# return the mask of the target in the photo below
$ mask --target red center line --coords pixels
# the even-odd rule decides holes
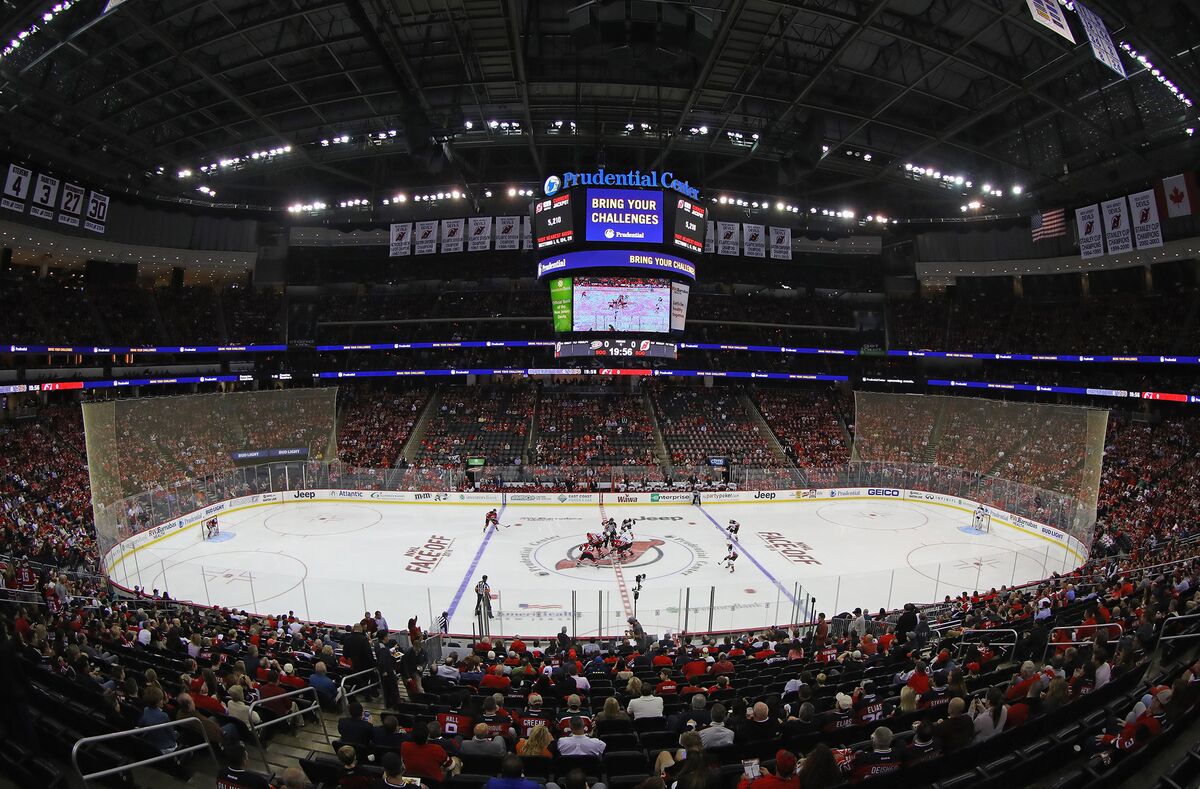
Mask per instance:
[[[617,580],[618,586],[625,612],[627,618],[633,616],[633,609],[627,585],[623,575],[619,554],[613,549],[610,554],[610,558]],[[603,531],[605,521],[607,520],[605,507],[602,501],[599,505]]]

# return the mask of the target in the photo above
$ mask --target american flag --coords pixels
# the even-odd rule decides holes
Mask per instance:
[[[1032,239],[1034,242],[1044,239],[1066,235],[1065,209],[1058,208],[1034,213],[1031,220]]]

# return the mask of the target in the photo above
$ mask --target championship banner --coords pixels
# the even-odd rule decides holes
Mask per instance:
[[[60,183],[59,179],[43,174],[39,174],[33,193],[32,202],[30,208],[30,215],[49,221],[53,221],[56,202]]]
[[[707,230],[703,250],[705,254],[713,254],[715,250],[716,238],[716,222],[711,220],[707,222]]]
[[[395,257],[408,256],[411,254],[412,232],[412,222],[404,223],[393,223],[390,225],[389,242],[389,257]]]
[[[533,241],[532,220],[530,216],[526,215],[521,217],[521,250],[533,250]]]
[[[462,253],[463,247],[464,218],[441,220],[441,252],[446,253]]]
[[[765,258],[765,253],[766,241],[764,231],[764,226],[761,224],[743,223],[744,241],[744,253],[746,257]]]
[[[489,250],[491,245],[491,234],[492,216],[484,217],[470,217],[468,225],[468,251],[473,252]]]
[[[74,227],[79,227],[84,201],[85,189],[81,186],[69,183],[64,183],[62,196],[59,205],[59,212],[57,222]]]
[[[1133,232],[1138,250],[1158,247],[1162,246],[1161,224],[1154,189],[1129,195]]]
[[[1104,256],[1104,244],[1098,205],[1094,204],[1076,209],[1076,221],[1078,233],[1080,254],[1082,259],[1089,259]]]
[[[1079,0],[1075,0],[1074,7],[1083,26],[1095,57],[1099,62],[1113,70],[1123,78],[1127,76],[1118,51],[1102,18],[1097,14],[1082,4]]]
[[[437,220],[430,220],[416,222],[415,241],[415,255],[422,255],[435,254],[437,250],[438,226],[439,224]]]
[[[725,222],[717,221],[717,254],[727,256],[740,256],[739,230],[739,224],[735,222]]]
[[[518,216],[501,216],[496,219],[497,223],[495,249],[500,250],[515,250],[519,248],[519,234],[520,228]]]
[[[93,190],[89,194],[84,222],[84,229],[101,234],[105,233],[105,226],[109,204],[109,197]]]
[[[1112,200],[1106,201],[1101,204],[1104,220],[1104,230],[1109,254],[1117,254],[1132,251],[1132,239],[1126,198],[1122,197]]]
[[[25,201],[28,196],[33,175],[32,171],[16,164],[10,164],[2,195],[0,199],[0,206],[6,209],[23,213],[25,208]]]
[[[1038,23],[1048,28],[1074,44],[1075,40],[1061,8],[1056,0],[1026,0],[1027,5],[1034,20]]]
[[[770,246],[770,258],[776,260],[792,260],[792,247],[791,228],[783,227],[775,227],[773,226],[769,228],[771,241]]]

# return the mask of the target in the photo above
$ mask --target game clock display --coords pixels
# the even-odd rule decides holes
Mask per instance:
[[[587,357],[639,358],[648,358],[677,359],[677,349],[676,344],[645,340],[614,338],[612,339],[585,341],[564,341],[555,343],[555,358],[588,356]]]

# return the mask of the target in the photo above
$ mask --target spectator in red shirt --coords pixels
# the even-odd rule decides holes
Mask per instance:
[[[446,779],[446,770],[450,767],[451,761],[445,750],[438,744],[430,743],[427,726],[418,725],[413,728],[411,741],[404,742],[401,746],[401,754],[407,774],[441,783]]]
[[[482,689],[489,689],[501,691],[506,691],[512,684],[510,678],[504,674],[501,666],[497,665],[492,668],[481,680],[479,686]]]
[[[660,681],[656,684],[654,694],[658,696],[665,697],[674,696],[678,694],[678,683],[672,679],[668,670],[664,669],[660,674]]]
[[[736,672],[736,667],[733,662],[729,660],[727,653],[720,653],[717,660],[709,669],[709,673],[714,675],[723,674],[732,674]]]

